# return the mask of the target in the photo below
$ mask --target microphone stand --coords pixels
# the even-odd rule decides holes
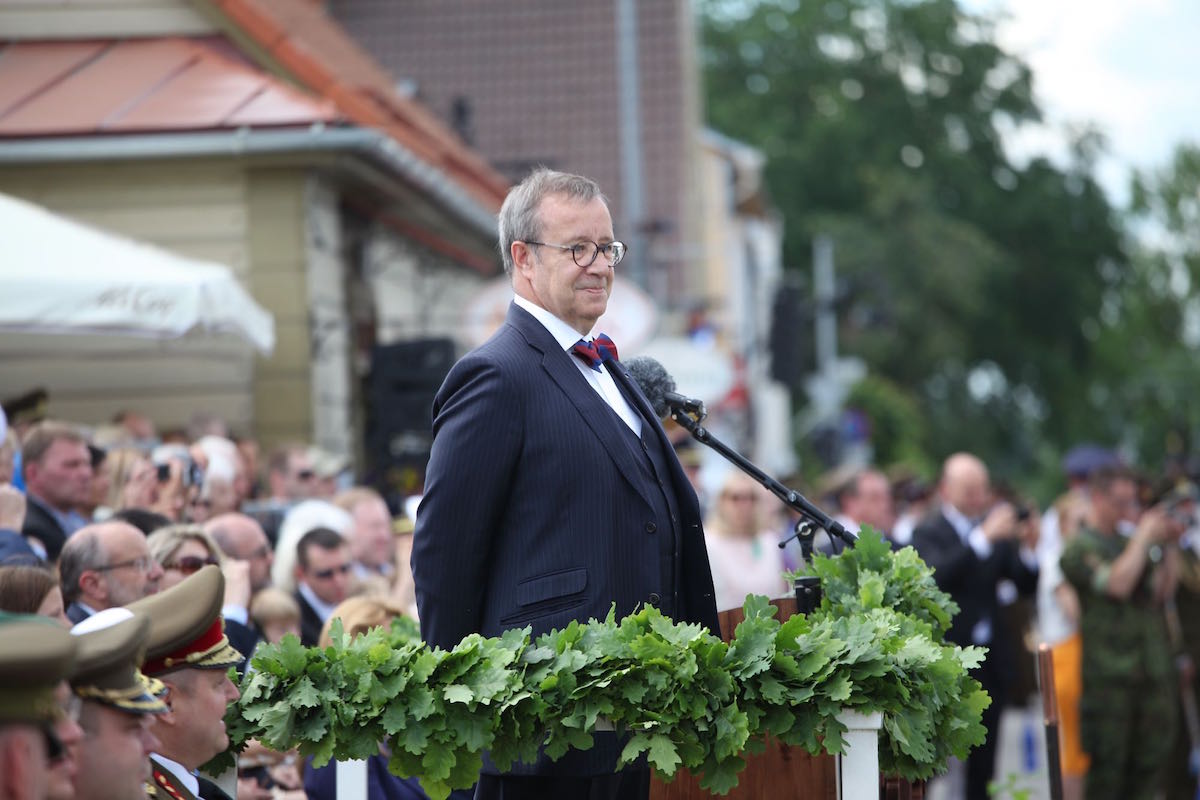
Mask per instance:
[[[859,538],[796,491],[788,488],[760,469],[749,460],[714,436],[701,423],[708,414],[702,405],[699,410],[690,413],[681,405],[668,400],[672,418],[689,432],[693,438],[717,452],[776,496],[788,507],[800,515],[792,535],[779,543],[781,549],[793,539],[798,539],[805,564],[811,564],[814,537],[819,528],[823,528],[832,536],[836,535],[849,546],[853,546]],[[809,614],[820,605],[820,580],[815,576],[801,576],[794,581],[799,613]]]

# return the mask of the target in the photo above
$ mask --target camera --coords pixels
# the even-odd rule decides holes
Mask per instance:
[[[1031,517],[1032,513],[1031,509],[1027,506],[1019,505],[1016,508],[1016,518],[1018,522],[1025,522]]]
[[[202,485],[203,479],[203,471],[195,461],[188,459],[183,462],[182,473],[182,482],[185,487]],[[156,464],[156,476],[159,483],[166,483],[170,480],[171,474],[170,462]]]

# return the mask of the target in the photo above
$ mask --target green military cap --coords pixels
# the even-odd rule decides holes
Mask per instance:
[[[156,695],[163,689],[161,681],[146,676],[139,670],[150,631],[150,620],[142,615],[137,615],[125,608],[110,608],[99,612],[77,624],[71,631],[78,641],[78,658],[69,680],[76,695],[133,714],[163,713],[169,709]]]
[[[76,659],[76,642],[63,627],[42,616],[0,614],[0,725],[8,723],[37,723],[56,720],[63,713],[54,691],[68,675]]]
[[[151,623],[149,640],[142,670],[146,675],[157,676],[178,668],[227,669],[244,661],[242,655],[230,645],[224,633],[220,612],[224,595],[224,579],[219,567],[210,564],[171,588],[129,604],[126,609],[149,617]]]

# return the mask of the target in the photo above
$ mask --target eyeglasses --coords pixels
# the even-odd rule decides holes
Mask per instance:
[[[45,724],[41,726],[41,731],[44,739],[47,759],[50,762],[54,762],[64,757],[66,751],[63,743],[54,729],[52,724]]]
[[[351,569],[351,565],[347,563],[339,566],[315,571],[312,573],[313,577],[323,580],[327,580],[331,578],[336,574],[344,575],[349,573]]]
[[[623,258],[627,249],[624,243],[615,241],[602,245],[592,241],[586,241],[571,245],[560,245],[534,241],[525,241],[527,245],[545,246],[570,252],[575,263],[579,266],[585,268],[591,266],[602,251],[610,266],[616,266]]]
[[[750,493],[726,493],[722,496],[730,501],[739,502],[756,502],[757,500],[756,496]]]
[[[208,565],[219,565],[219,561],[215,557],[183,556],[173,562],[163,564],[163,569],[175,569],[181,572],[185,575],[191,575]]]
[[[308,481],[314,479],[316,475],[315,471],[308,469],[300,470],[296,473],[296,479],[303,481]]]
[[[129,567],[134,567],[140,571],[144,572],[148,572],[154,563],[154,559],[149,556],[143,556],[138,558],[110,565],[95,567],[94,571],[105,571],[119,569]]]

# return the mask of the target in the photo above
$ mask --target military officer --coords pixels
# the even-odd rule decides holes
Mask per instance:
[[[1183,528],[1159,507],[1139,515],[1137,485],[1131,473],[1121,468],[1103,468],[1091,474],[1088,484],[1089,502],[1088,519],[1064,550],[1060,560],[1063,574],[1076,590],[1081,602],[1082,665],[1083,685],[1080,707],[1081,743],[1092,759],[1084,793],[1089,800],[1153,798],[1161,787],[1162,771],[1172,746],[1176,720],[1176,685],[1162,602],[1173,591],[1179,553],[1173,543]],[[1128,539],[1119,532],[1123,523],[1133,524],[1137,525]]]
[[[154,731],[161,745],[150,757],[152,777],[157,796],[180,800],[228,800],[228,795],[212,782],[197,774],[197,769],[225,749],[229,743],[224,724],[225,708],[240,696],[227,674],[229,668],[241,664],[242,657],[225,636],[220,612],[224,594],[224,579],[219,568],[210,564],[173,587],[130,604],[127,609],[150,617],[151,626],[143,672],[162,681],[166,688],[165,701],[171,712],[160,717]]]
[[[160,746],[153,732],[155,718],[167,711],[167,706],[156,694],[165,689],[161,682],[139,672],[151,628],[149,618],[122,608],[112,608],[100,611],[75,626],[71,632],[78,640],[78,660],[70,680],[73,691],[82,701],[79,717],[85,736],[78,749],[74,800],[145,800],[145,784],[151,779],[149,755]]]
[[[76,643],[63,627],[38,617],[0,614],[0,800],[45,800],[49,785],[49,763],[63,755],[64,747],[53,727],[64,713],[57,692],[73,666],[76,653]]]

